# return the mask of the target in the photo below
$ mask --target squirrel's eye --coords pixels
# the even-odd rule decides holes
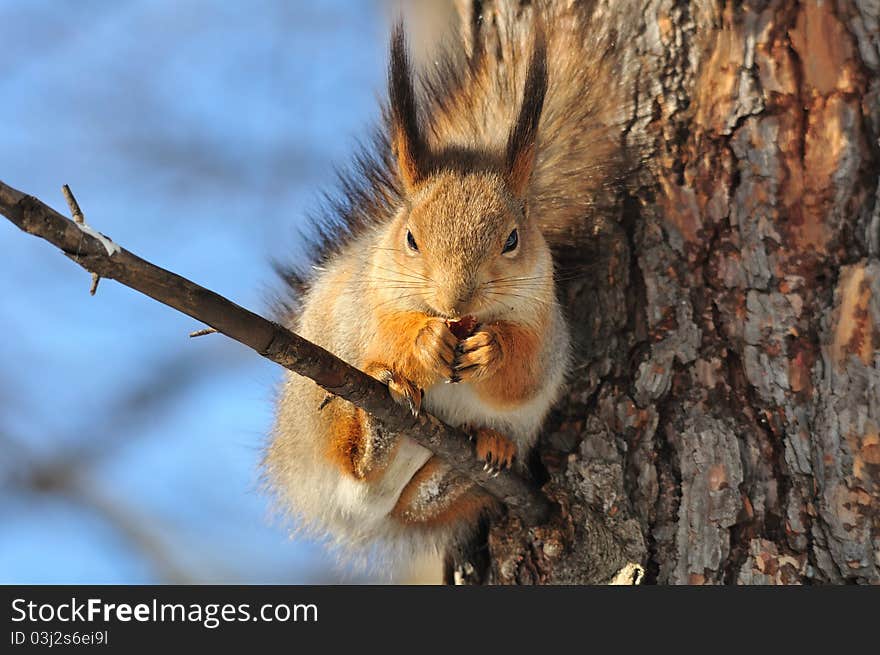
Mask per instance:
[[[407,230],[406,241],[409,248],[417,253],[419,250],[418,246],[411,232],[412,231]]]
[[[504,246],[502,254],[511,252],[517,248],[518,244],[518,234],[515,228],[510,234],[507,239]]]

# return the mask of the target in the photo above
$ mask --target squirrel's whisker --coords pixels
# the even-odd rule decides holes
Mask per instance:
[[[532,296],[519,294],[507,292],[497,292],[489,291],[488,294],[503,297],[512,297],[530,300],[539,304],[550,305],[554,303]]]
[[[391,272],[395,274],[400,275],[407,277],[418,279],[422,281],[429,281],[429,278],[427,276],[420,274],[416,271],[412,269],[402,266],[400,267],[412,272],[414,274],[409,274],[401,272],[401,271],[381,266],[374,263],[369,264],[374,268],[387,272]]]

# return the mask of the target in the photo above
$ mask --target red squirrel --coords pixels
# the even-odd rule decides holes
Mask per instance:
[[[386,384],[392,397],[415,411],[424,410],[473,434],[476,456],[496,471],[521,463],[534,444],[548,411],[561,394],[570,360],[569,330],[555,292],[553,247],[568,240],[591,210],[594,193],[603,185],[618,147],[609,124],[616,99],[611,71],[603,67],[601,44],[591,43],[587,10],[576,6],[543,6],[529,31],[500,33],[497,53],[477,49],[466,57],[447,57],[415,83],[402,26],[394,28],[390,48],[389,99],[384,126],[373,149],[359,157],[360,174],[344,182],[348,201],[339,204],[337,222],[323,227],[317,265],[309,276],[294,279],[298,305],[286,318],[287,326]],[[324,404],[325,393],[308,379],[287,372],[280,394],[273,437],[265,459],[266,475],[280,499],[301,526],[328,537],[348,551],[379,546],[399,554],[441,553],[470,536],[482,514],[495,510],[494,499],[410,438],[391,439],[366,413],[340,398]]]

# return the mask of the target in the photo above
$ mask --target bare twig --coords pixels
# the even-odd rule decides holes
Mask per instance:
[[[68,204],[73,220],[79,224],[85,224],[85,218],[68,184],[62,185],[62,192]]]
[[[529,526],[546,520],[550,506],[545,496],[523,479],[508,471],[496,478],[482,469],[465,434],[424,413],[417,417],[392,402],[385,386],[323,349],[281,326],[235,304],[223,297],[171,272],[158,267],[123,249],[85,224],[71,221],[40,201],[0,182],[0,212],[21,229],[46,240],[60,248],[66,255],[91,273],[115,280],[186,314],[253,349],[263,356],[299,374],[310,378],[327,391],[357,405],[381,421],[390,432],[409,436],[502,501]]]
[[[68,204],[73,219],[77,224],[86,225],[85,218],[69,186],[66,184],[62,186],[62,191]],[[91,276],[92,280],[89,292],[91,296],[95,296],[101,277],[92,271]]]
[[[211,328],[206,328],[198,330],[189,333],[189,337],[192,338],[203,336],[210,334],[218,333],[218,330]]]

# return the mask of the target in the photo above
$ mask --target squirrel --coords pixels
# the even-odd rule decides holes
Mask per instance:
[[[570,333],[557,296],[553,253],[577,238],[600,190],[609,186],[620,158],[619,127],[613,117],[620,101],[606,42],[590,39],[590,12],[577,2],[559,6],[533,3],[532,29],[500,30],[496,50],[460,47],[441,57],[433,71],[414,77],[401,22],[391,31],[387,110],[374,145],[358,156],[359,172],[343,180],[345,200],[335,205],[335,220],[321,225],[316,261],[310,274],[289,274],[297,305],[284,318],[288,327],[386,384],[392,397],[415,412],[426,411],[472,435],[476,456],[492,470],[522,467],[548,413],[562,393],[571,358]],[[402,555],[444,552],[470,538],[481,518],[499,510],[494,498],[408,437],[392,439],[363,411],[340,398],[326,404],[324,392],[310,380],[288,372],[279,393],[276,422],[263,465],[270,486],[300,525],[352,551],[374,548]]]

